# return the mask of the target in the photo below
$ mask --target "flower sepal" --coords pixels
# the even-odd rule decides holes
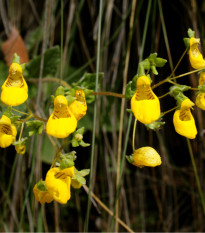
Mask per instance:
[[[133,164],[134,162],[133,158],[133,154],[131,155],[126,155],[126,158],[129,163]]]
[[[46,185],[44,180],[43,182],[42,178],[41,181],[40,179],[37,183],[37,186],[38,190],[43,191],[47,191]]]
[[[71,186],[76,189],[79,189],[81,186],[86,184],[86,179],[84,177],[90,173],[90,169],[84,169],[80,171],[78,171],[75,167],[74,172],[74,176],[71,180]]]
[[[154,130],[155,131],[159,130],[162,126],[163,125],[166,123],[163,121],[162,120],[162,116],[160,116],[159,119],[149,124],[145,124],[145,125],[147,128],[148,129]]]
[[[66,169],[64,168],[69,168],[75,165],[74,161],[76,160],[77,156],[76,157],[76,152],[74,151],[71,152],[66,154],[60,154],[58,158],[56,166],[57,164],[61,170]]]

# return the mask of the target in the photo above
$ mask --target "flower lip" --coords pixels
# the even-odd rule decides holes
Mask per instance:
[[[190,39],[190,47],[193,45],[201,43],[200,42],[200,38],[196,38],[192,37]]]

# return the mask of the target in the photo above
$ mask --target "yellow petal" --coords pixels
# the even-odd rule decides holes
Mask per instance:
[[[201,72],[200,74],[199,81],[199,85],[203,86],[205,83],[205,72]]]
[[[3,115],[2,116],[0,120],[0,147],[5,148],[9,146],[15,141],[17,133],[16,127],[13,124],[12,125],[10,120],[7,116]]]
[[[196,102],[195,102],[198,107],[203,110],[205,110],[205,93],[201,93],[199,94],[198,94],[196,98]]]
[[[182,102],[180,110],[176,110],[173,117],[173,121],[175,129],[175,130],[177,133],[190,139],[194,139],[196,137],[197,133],[196,124],[195,126],[195,121],[191,113],[190,108],[195,104],[187,98]]]
[[[154,99],[137,100],[136,97],[137,93],[135,93],[131,99],[131,109],[134,115],[137,120],[144,124],[149,124],[155,121],[159,118],[160,114],[160,103],[158,98],[153,92]]]
[[[34,196],[36,200],[37,202],[38,200],[41,204],[45,203],[49,203],[53,201],[53,198],[51,194],[47,191],[42,191],[37,188],[37,184],[36,183],[33,189]]]
[[[80,120],[85,114],[86,116],[87,106],[85,96],[85,94],[83,90],[76,90],[75,97],[76,95],[76,100],[72,103],[69,105],[69,108],[77,120]]]
[[[191,37],[193,38],[190,38],[190,43],[189,58],[191,65],[194,69],[200,69],[205,67],[205,59],[204,61],[203,57],[198,48],[198,45],[200,41],[200,39],[195,38]]]
[[[52,168],[47,172],[45,181],[48,192],[50,193],[55,200],[62,204],[66,204],[68,200],[69,200],[71,195],[70,192],[71,178],[72,177],[68,176],[68,171],[62,172],[64,171],[57,167],[53,168]]]
[[[134,157],[132,157],[134,161],[133,165],[140,167],[149,166],[149,167],[153,167],[161,165],[161,158],[159,154],[158,154],[156,150],[151,147],[142,147],[134,151],[133,156]]]
[[[49,117],[48,121],[46,125],[46,133],[57,138],[65,138],[67,137],[76,130],[77,125],[77,121],[76,119],[70,110],[69,111],[68,103],[65,97],[61,95],[58,95],[54,100],[54,110],[50,117]]]

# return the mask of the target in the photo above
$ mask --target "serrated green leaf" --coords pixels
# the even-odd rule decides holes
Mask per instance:
[[[18,119],[19,121],[20,116],[16,115],[11,115],[13,116],[10,116],[11,123],[14,124]]]
[[[39,134],[43,133],[42,132],[44,123],[38,120],[32,120],[34,121],[30,121],[26,122],[27,127],[30,128],[29,131],[29,136],[31,136],[38,133]]]
[[[55,46],[55,47],[47,49],[44,54],[44,62],[43,73],[43,77],[50,76],[55,76],[57,72],[60,62],[60,50],[59,46]],[[41,55],[35,57],[28,62],[26,66],[26,69],[28,73],[29,77],[31,77],[35,78],[39,77],[40,70],[41,56]]]

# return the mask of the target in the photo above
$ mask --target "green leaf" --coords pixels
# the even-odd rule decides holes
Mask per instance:
[[[190,27],[187,32],[189,37],[192,38],[190,37],[195,37],[195,31],[193,31]]]
[[[9,105],[4,113],[4,115],[8,117],[9,119],[12,115],[12,107],[10,106]]]
[[[131,99],[135,92],[136,91],[132,90],[132,81],[128,81],[130,82],[126,85],[125,96],[126,99]]]
[[[155,66],[151,66],[151,69],[153,74],[158,75],[158,73]]]
[[[76,99],[77,98],[70,95],[67,95],[65,96],[68,102],[68,106],[69,105],[75,101]]]
[[[134,155],[127,156],[126,154],[126,159],[127,159],[129,163],[133,164],[134,163],[133,156]]]
[[[17,53],[14,53],[12,61],[12,63],[16,63],[20,64],[20,58]]]
[[[73,88],[74,87],[78,87],[88,89],[95,90],[96,78],[96,73],[85,73],[81,79],[77,82],[76,83],[72,83]],[[104,74],[105,73],[99,73],[98,80],[99,80],[98,83],[98,87],[96,88],[99,88],[102,78]]]
[[[72,140],[72,147],[78,147],[79,146],[79,142],[74,138]]]
[[[79,143],[79,145],[83,147],[87,147],[91,145],[89,143],[85,143],[82,139]]]
[[[29,136],[31,136],[35,134],[41,134],[42,132],[44,123],[38,120],[32,120],[34,121],[30,121],[26,122],[27,127],[30,128],[29,132]]]
[[[184,38],[183,40],[186,47],[189,47],[190,45],[190,38]]]
[[[64,158],[66,159],[62,159],[60,163],[60,169],[63,169],[71,167],[75,165],[74,161],[70,160],[72,159]]]
[[[13,143],[11,143],[15,146],[16,145],[25,145],[28,139],[27,137],[23,138],[19,139],[21,140],[16,141]]]
[[[64,87],[62,86],[60,86],[56,89],[55,96],[62,95],[64,96]]]
[[[167,61],[166,59],[161,58],[157,57],[155,60],[156,67],[163,67]]]
[[[40,191],[47,191],[46,185],[44,180],[43,182],[42,178],[39,182],[38,180],[37,187]]]
[[[145,125],[147,128],[148,129],[155,130],[155,131],[160,129],[163,124],[164,126],[165,122],[160,121],[163,120],[161,118],[161,116],[158,120],[149,124],[145,124]]]
[[[59,46],[55,46],[55,47],[47,49],[44,54],[44,62],[43,73],[43,77],[50,76],[55,76],[57,72],[60,62],[60,50]],[[26,69],[29,76],[30,77],[36,78],[39,77],[40,70],[41,56],[42,55],[39,55],[29,61],[26,66]]]
[[[90,169],[84,169],[80,171],[78,171],[79,175],[84,177],[85,176],[89,174],[90,173]]]

